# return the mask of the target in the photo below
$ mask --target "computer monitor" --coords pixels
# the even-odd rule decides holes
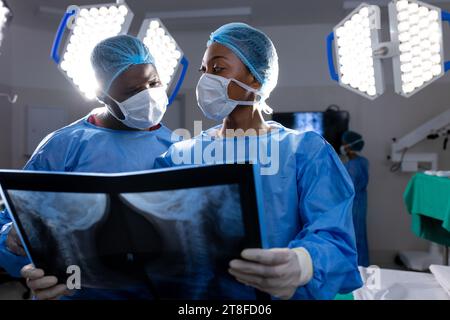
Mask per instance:
[[[342,144],[342,135],[349,130],[350,117],[349,112],[331,108],[324,112],[302,112],[280,113],[275,113],[273,116],[273,120],[289,128],[303,132],[313,131],[323,136],[333,147],[337,153],[340,153],[340,148]]]
[[[324,112],[298,112],[296,113],[277,113],[273,115],[273,120],[278,122],[289,128],[294,129],[302,133],[306,132],[313,131],[323,136],[325,132],[324,125]]]

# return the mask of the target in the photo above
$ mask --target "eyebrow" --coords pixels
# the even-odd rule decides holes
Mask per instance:
[[[138,83],[134,83],[129,85],[129,86],[126,88],[130,90],[138,88],[144,81],[144,78],[140,78],[141,81]],[[160,81],[160,78],[155,74],[154,74],[149,77],[150,78],[145,78],[146,83],[147,82],[154,81]]]
[[[215,56],[210,59],[209,62],[211,62],[218,59],[222,59],[229,60],[226,56],[222,56],[218,55],[219,56]],[[205,64],[204,61],[203,64]]]

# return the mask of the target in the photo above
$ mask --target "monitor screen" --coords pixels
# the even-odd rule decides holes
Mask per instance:
[[[323,136],[324,134],[324,114],[320,112],[313,112],[309,113],[305,112],[306,113],[298,113],[294,114],[294,128],[302,133],[310,131],[313,131]]]
[[[348,112],[344,111],[330,109],[324,112],[304,112],[282,113],[275,113],[273,116],[273,120],[287,127],[301,132],[302,133],[312,131],[317,133],[324,137],[334,148],[338,152],[340,152],[341,143],[341,139],[344,132],[348,131],[350,118]]]
[[[17,223],[30,258],[36,266],[61,279],[67,278],[67,267],[76,265],[82,272],[82,288],[107,289],[119,289],[146,286],[160,299],[227,299],[234,298],[223,288],[223,284],[235,280],[227,273],[229,262],[238,257],[243,249],[251,247],[261,247],[259,224],[260,211],[257,205],[257,191],[253,177],[253,167],[249,165],[226,165],[201,168],[161,171],[127,175],[89,175],[0,172],[0,181],[9,210]]]
[[[306,132],[313,131],[323,136],[324,134],[324,112],[299,112],[297,113],[277,113],[273,115],[273,120],[280,123],[285,126],[289,128],[294,129],[302,133]]]

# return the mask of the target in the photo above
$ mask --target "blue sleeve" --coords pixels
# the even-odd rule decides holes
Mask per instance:
[[[310,151],[306,157],[304,150],[297,153],[298,170],[297,175],[299,206],[299,211],[303,225],[303,229],[290,244],[290,248],[302,247],[308,250],[312,258],[314,271],[312,280],[305,286],[298,289],[294,299],[317,299],[324,300],[333,299],[339,293],[350,293],[363,285],[358,269],[355,236],[352,218],[352,207],[354,195],[354,188],[346,170],[331,146],[318,136],[299,148]]]
[[[12,222],[12,221],[9,215],[6,211],[6,209],[2,211],[0,211],[0,230],[5,225]]]
[[[33,154],[31,158],[25,166],[23,170],[32,171],[63,172],[71,171],[73,161],[76,160],[76,155],[74,155],[69,151],[79,149],[80,144],[79,137],[75,134],[71,134],[68,132],[59,131],[51,134],[44,138]]]
[[[368,185],[369,181],[368,162],[365,158],[360,157],[354,160],[351,160],[345,164],[345,166],[354,184],[356,192],[366,189]]]
[[[12,277],[20,277],[20,272],[23,267],[24,266],[30,263],[28,258],[15,255],[7,248],[6,242],[8,235],[13,223],[6,210],[0,213],[0,267],[6,270]],[[55,171],[55,169],[61,169],[64,165],[63,161],[59,162],[51,160],[48,150],[52,147],[50,143],[51,140],[49,136],[42,142],[24,168],[24,170],[33,171]],[[52,152],[57,154],[59,152]]]
[[[36,152],[32,157],[27,163],[24,168],[24,170],[31,171],[49,171],[47,172],[55,171],[59,171],[64,172],[64,163],[63,159],[59,159],[59,161],[54,161],[55,159],[48,158],[53,156],[49,155],[46,149],[43,148],[36,151]]]
[[[354,184],[356,180],[358,175],[358,171],[355,165],[351,160],[344,165],[347,171],[353,182]]]
[[[154,169],[160,169],[173,167],[173,162],[172,164],[170,153],[170,148],[169,151],[158,157],[155,161]]]
[[[6,242],[9,232],[12,226],[12,222],[6,210],[0,212],[0,267],[6,270],[10,275],[14,277],[19,278],[21,269],[26,265],[30,263],[29,259],[25,257],[15,255],[7,249]]]
[[[179,142],[172,144],[168,151],[155,160],[154,168],[157,169],[170,168],[174,167],[198,165],[195,160],[195,147],[202,147],[201,145],[197,145],[197,143],[202,143],[196,139],[192,139],[182,140],[182,138],[179,138]]]

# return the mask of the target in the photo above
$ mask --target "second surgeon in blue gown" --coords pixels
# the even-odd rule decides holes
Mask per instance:
[[[367,231],[367,208],[368,202],[367,189],[369,181],[369,161],[359,153],[363,150],[365,143],[361,135],[355,132],[349,131],[344,133],[342,140],[343,148],[342,152],[347,158],[344,164],[354,184],[355,190],[355,196],[353,208],[353,216],[358,254],[358,264],[367,268],[370,264]]]
[[[270,113],[271,109],[265,102],[276,85],[278,78],[278,57],[271,41],[263,32],[241,23],[232,23],[222,27],[212,34],[202,64],[202,75],[197,88],[198,103],[204,114],[209,118],[223,123],[190,140],[185,140],[173,145],[163,157],[157,160],[157,166],[164,167],[173,166],[252,162],[261,164],[261,177],[265,214],[262,223],[264,249],[250,249],[242,252],[242,258],[230,263],[230,273],[238,282],[228,288],[237,299],[255,299],[255,288],[281,299],[332,299],[339,293],[348,293],[363,285],[358,271],[355,238],[351,213],[354,189],[349,176],[332,147],[320,136],[311,132],[303,134],[285,127],[275,122],[265,122],[261,112]],[[251,151],[256,144],[260,150],[267,150],[266,157]]]
[[[153,169],[156,158],[167,150],[171,144],[171,131],[160,123],[167,106],[167,98],[154,65],[154,60],[149,51],[141,41],[136,38],[128,36],[118,36],[104,41],[95,48],[92,57],[92,63],[102,89],[99,93],[99,99],[105,103],[107,107],[96,110],[84,118],[49,135],[39,146],[26,166],[24,170],[43,171],[112,173],[131,172]],[[17,237],[7,214],[3,212],[0,217],[3,227],[0,240],[0,266],[4,268],[12,275],[18,277],[22,267],[29,263],[28,259],[13,253],[11,249],[19,247]],[[40,299],[58,298],[65,290],[65,285],[43,287],[42,283],[57,285],[29,266],[25,277],[32,279],[28,283]],[[73,299],[103,299],[148,298],[146,291],[133,290],[111,291],[81,290]],[[140,110],[133,114],[132,110]],[[32,286],[40,286],[38,290]]]

